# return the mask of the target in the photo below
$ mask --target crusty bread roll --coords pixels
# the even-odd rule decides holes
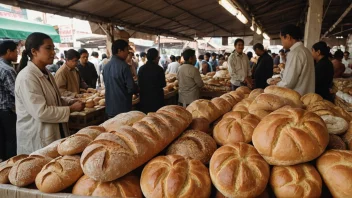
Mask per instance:
[[[351,122],[352,120],[352,115],[344,109],[338,106],[335,106],[334,109],[335,109],[337,113],[336,112],[335,116],[344,118],[347,122]]]
[[[85,175],[80,178],[74,186],[73,189],[72,194],[76,195],[85,196],[104,197],[108,197],[131,198],[129,197],[138,198],[142,198],[142,192],[140,188],[140,182],[138,177],[130,174],[122,177],[116,180],[109,182],[99,182],[92,179]]]
[[[193,119],[191,125],[190,123],[189,129],[194,130],[196,130],[201,131],[206,133],[210,133],[210,123],[206,118],[200,117],[202,118],[195,118]]]
[[[251,104],[253,101],[253,99],[247,98],[245,99],[244,99],[238,103],[233,107],[232,111],[241,111],[248,112],[248,109]]]
[[[279,197],[301,198],[320,197],[322,190],[322,180],[318,172],[313,165],[306,163],[292,166],[274,166],[271,171],[270,181],[270,185],[276,197],[281,198]]]
[[[167,151],[167,155],[171,155],[173,154],[182,156],[188,158],[197,159],[195,160],[200,160],[202,163],[207,164],[209,163],[211,157],[217,148],[217,146],[215,140],[210,136],[200,131],[193,130],[189,130],[185,132],[178,139],[169,146]]]
[[[219,97],[222,98],[226,100],[227,102],[231,104],[231,110],[233,106],[237,104],[240,100],[238,100],[232,96],[228,93],[224,94]]]
[[[57,148],[60,143],[64,140],[66,139],[64,138],[65,139],[60,139],[53,142],[47,146],[36,151],[30,154],[33,155],[38,155],[45,156],[51,158],[55,158],[59,156],[61,156],[60,155]]]
[[[263,93],[264,93],[264,89],[258,88],[253,90],[250,92],[248,99],[249,98],[254,100],[258,95],[259,95]]]
[[[6,184],[10,182],[8,178],[9,173],[11,169],[17,161],[25,158],[29,156],[28,155],[22,154],[13,157],[1,163],[0,164],[0,184]]]
[[[327,150],[323,155],[318,158],[316,165],[319,172],[322,177],[324,182],[328,188],[331,193],[333,197],[339,198],[352,197],[352,151],[346,150]]]
[[[342,150],[346,150],[347,148],[345,143],[339,136],[331,134],[329,134],[329,143],[327,147],[327,150],[334,149]]]
[[[213,136],[215,140],[218,145],[224,145],[230,143],[243,142],[248,143],[252,141],[252,137],[255,127],[259,124],[260,120],[257,116],[250,114],[247,112],[236,111],[232,111],[224,115],[222,120],[216,125],[213,132]]]
[[[84,173],[93,179],[102,182],[111,181],[119,178],[146,162],[161,151],[185,130],[192,121],[192,115],[182,107],[174,105],[171,105],[160,108],[156,113],[150,113],[140,121],[134,123],[132,127],[128,126],[121,127],[116,131],[101,134],[83,151],[81,159],[81,165]]]
[[[270,198],[267,188],[263,193],[258,196],[254,197],[257,198]],[[229,197],[224,196],[221,192],[217,190],[215,197],[216,198],[231,198]]]
[[[92,99],[88,99],[87,101],[86,99],[85,106],[87,108],[93,108],[95,105],[94,101]]]
[[[98,102],[104,98],[101,97],[95,97],[93,100],[94,104],[97,105],[100,103]]]
[[[81,153],[95,138],[103,132],[105,132],[105,128],[97,126],[91,126],[82,129],[75,134],[68,137],[59,144],[57,148],[60,155],[73,155]]]
[[[43,192],[48,193],[54,193],[59,192],[65,189],[75,183],[83,174],[80,164],[80,156],[61,156],[55,159],[54,159],[44,166],[41,170],[36,177],[35,182],[38,189]]]
[[[308,93],[301,97],[301,100],[304,105],[307,106],[310,104],[312,104],[312,103],[324,100],[319,94],[313,93]]]
[[[150,161],[144,168],[142,173],[140,185],[143,193],[146,198],[167,197],[190,198],[188,197],[209,198],[211,191],[211,183],[208,169],[198,160],[188,159],[178,155],[169,155],[165,156],[159,156]]]
[[[350,121],[349,126],[349,127],[346,133],[342,136],[342,140],[346,143],[347,147],[347,149],[352,150],[352,124]]]
[[[269,179],[270,173],[269,165],[265,161],[259,154],[254,147],[248,144],[239,142],[241,143],[228,144],[219,148],[213,155],[211,159],[209,168],[211,179],[216,188],[226,197],[255,197],[263,193],[267,185]]]
[[[264,89],[264,93],[267,93],[276,95],[281,97],[292,101],[294,105],[293,107],[300,108],[304,105],[303,104],[301,100],[301,95],[296,91],[288,88],[276,86],[277,85],[272,85],[270,86],[269,86]]]
[[[119,129],[120,127],[125,126],[132,126],[135,122],[139,121],[146,116],[144,113],[137,111],[129,111],[131,112],[123,113],[119,114],[113,118],[110,119],[106,121],[102,124],[100,125],[103,126],[106,130],[107,132],[111,131],[115,131]]]
[[[329,133],[332,134],[338,135],[342,134],[346,132],[349,126],[346,120],[342,118],[336,116],[328,115],[324,115],[320,117],[324,120],[324,121],[327,127]]]
[[[229,94],[239,102],[240,101],[244,99],[245,97],[245,95],[243,93],[235,91],[232,91],[227,94]]]
[[[263,119],[261,121],[253,132],[252,141],[254,146],[269,164],[274,165],[293,165],[310,161],[316,158],[324,152],[329,140],[329,135],[324,121],[316,114],[297,108],[284,108],[276,111],[267,116]]]
[[[98,103],[99,106],[105,106],[105,99],[101,99]]]
[[[241,86],[237,88],[236,91],[241,93],[245,95],[248,94],[250,94],[251,90],[252,89],[250,89],[246,86]]]
[[[222,115],[230,111],[234,107],[231,104],[224,99],[219,97],[215,97],[217,98],[213,98],[211,101],[219,110],[221,112],[221,116]]]
[[[34,182],[37,175],[41,170],[43,166],[52,160],[52,158],[36,155],[31,155],[26,158],[17,161],[11,169],[9,175],[9,180],[13,185],[21,187],[26,186],[33,183]]]
[[[186,109],[191,113],[193,118],[198,118],[203,117],[209,120],[209,122],[213,122],[214,121],[222,115],[222,113],[211,101],[202,99],[200,99],[191,103]]]

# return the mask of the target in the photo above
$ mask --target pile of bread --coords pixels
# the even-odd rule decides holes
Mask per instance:
[[[350,79],[342,78],[334,78],[333,81],[333,86],[339,90],[344,92],[346,91],[342,91],[346,88],[351,88],[352,86],[352,81]]]
[[[231,90],[231,85],[230,78],[229,74],[227,70],[218,70],[220,71],[207,73],[207,75],[202,75],[202,79],[204,83],[204,87],[202,87],[202,91],[213,92],[219,91],[223,92],[227,92]]]
[[[179,86],[177,78],[177,74],[167,74],[165,75],[166,81],[166,87],[163,88],[164,91],[164,95],[166,95],[170,93],[171,92],[175,92],[173,91],[178,90],[178,86]]]
[[[22,155],[14,157],[0,165],[0,183],[10,183],[19,186],[27,186],[34,183],[39,190],[47,193],[68,192],[78,195],[110,197],[200,197],[266,197],[270,195],[278,197],[319,197],[324,193],[329,192],[335,197],[352,197],[352,150],[352,134],[351,116],[342,109],[314,94],[308,94],[302,97],[295,91],[275,86],[269,86],[264,90],[260,89],[250,90],[244,86],[211,100],[196,100],[185,109],[178,106],[166,106],[153,113],[145,114],[135,111],[118,115],[99,126],[85,128],[64,140],[60,140],[28,156]]]

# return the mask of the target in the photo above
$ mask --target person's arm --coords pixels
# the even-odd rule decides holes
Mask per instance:
[[[294,88],[297,83],[297,82],[302,70],[303,62],[301,59],[300,54],[291,54],[291,55],[290,59],[287,60],[285,69],[283,73],[282,79],[277,85],[282,87],[291,88],[291,89]]]
[[[200,73],[195,67],[194,72],[194,77],[195,83],[196,83],[199,88],[200,86],[200,88],[204,86],[204,83],[200,75]]]
[[[160,71],[159,77],[160,81],[160,83],[162,88],[166,87],[166,81],[165,76],[162,68]]]
[[[129,94],[133,94],[135,90],[135,87],[134,82],[131,71],[128,65],[126,65],[123,70],[123,75],[122,73],[124,80],[125,78],[125,83],[127,90],[127,91]]]
[[[48,105],[44,96],[40,83],[34,80],[28,78],[18,82],[20,84],[19,87],[18,93],[22,97],[22,101],[28,113],[35,119],[41,122],[50,123],[64,123],[68,122],[70,114],[70,107],[66,106],[52,106]]]

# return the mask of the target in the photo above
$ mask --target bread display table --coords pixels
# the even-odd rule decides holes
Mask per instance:
[[[164,97],[165,105],[177,105],[178,103],[178,90],[173,90],[175,91],[172,91],[164,95]]]

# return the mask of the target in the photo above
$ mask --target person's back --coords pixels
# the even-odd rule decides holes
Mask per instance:
[[[330,62],[332,62],[334,69],[334,78],[342,78],[346,68],[345,67],[344,63],[343,65],[342,62],[340,60],[334,59]]]
[[[118,40],[113,43],[112,50],[114,54],[109,62],[105,66],[103,71],[103,75],[106,92],[105,96],[106,100],[106,112],[108,115],[108,117],[113,117],[121,113],[127,112],[132,110],[132,96],[134,89],[134,84],[132,76],[130,69],[128,65],[125,61],[128,55],[128,43],[122,40]]]
[[[169,64],[167,70],[166,74],[167,73],[174,74],[177,74],[178,70],[180,66],[181,65],[177,62],[173,62]]]

